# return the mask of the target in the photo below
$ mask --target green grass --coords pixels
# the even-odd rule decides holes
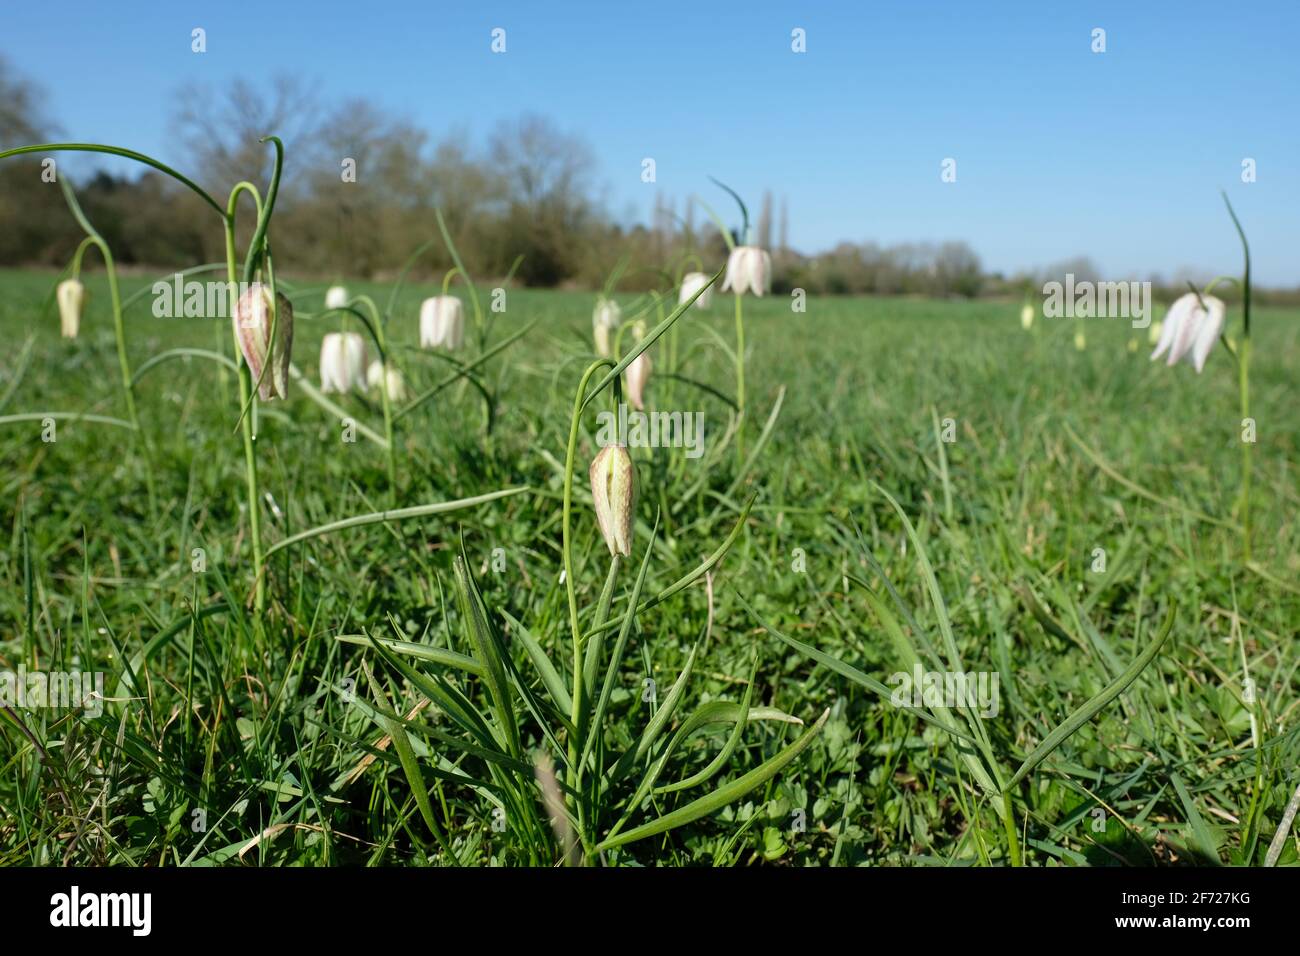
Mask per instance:
[[[1296,783],[1300,542],[1294,371],[1300,356],[1300,313],[1260,307],[1254,317],[1255,550],[1245,565],[1235,522],[1240,426],[1232,358],[1219,349],[1202,375],[1149,362],[1145,335],[1116,320],[1087,322],[1088,350],[1073,349],[1074,323],[1043,321],[1025,334],[1014,303],[814,298],[800,315],[784,299],[746,300],[748,455],[783,392],[769,439],[747,473],[724,438],[733,391],[731,301],[720,296],[709,313],[689,313],[678,326],[679,379],[668,378],[668,339],[656,346],[651,406],[705,412],[705,457],[639,451],[640,529],[609,614],[620,615],[659,515],[643,595],[657,595],[719,547],[755,495],[739,536],[712,575],[712,614],[703,578],[639,615],[611,683],[602,741],[614,759],[637,744],[695,649],[682,704],[612,792],[596,840],[626,814],[623,834],[740,782],[830,714],[801,754],[733,802],[603,855],[604,862],[647,865],[979,865],[1011,859],[1001,802],[980,789],[953,737],[784,642],[775,631],[881,682],[904,668],[908,647],[945,647],[945,619],[965,669],[999,674],[1000,711],[979,723],[1008,778],[1035,747],[1149,647],[1168,610],[1178,606],[1171,636],[1139,677],[1010,789],[1016,845],[1029,865],[1261,863]],[[140,380],[136,396],[147,442],[110,423],[59,419],[53,444],[37,419],[0,424],[6,534],[0,538],[0,669],[103,670],[109,698],[101,717],[31,708],[0,722],[0,864],[555,864],[564,857],[528,771],[538,750],[562,763],[563,732],[550,737],[517,686],[545,718],[552,690],[571,690],[571,647],[560,545],[563,466],[574,390],[590,358],[591,294],[512,291],[491,340],[538,322],[479,371],[496,404],[489,434],[479,389],[459,382],[398,422],[397,489],[389,489],[383,452],[363,436],[345,444],[340,425],[292,384],[289,402],[261,406],[257,440],[267,545],[316,526],[386,508],[428,505],[524,485],[530,491],[450,513],[341,529],[280,549],[270,559],[267,620],[248,610],[252,576],[234,376],[196,358],[159,364]],[[48,274],[0,273],[0,329],[6,343],[0,417],[54,411],[125,418],[105,282],[95,271],[80,340],[60,341]],[[440,675],[498,730],[499,713],[452,570],[462,542],[487,617],[503,643],[521,769],[463,747],[472,737],[419,689]],[[580,436],[574,516],[575,584],[584,621],[596,610],[608,562],[584,488],[595,425],[589,413]],[[132,366],[168,348],[231,349],[225,322],[152,318],[146,298],[126,316]],[[415,349],[417,304],[433,285],[404,289],[388,337],[417,392],[445,377],[450,367]],[[704,770],[726,746],[726,765],[705,785],[632,800],[644,768],[665,760],[657,788]],[[298,320],[294,363],[314,380],[321,336],[341,321]],[[713,702],[732,717],[674,742],[690,712]],[[548,684],[503,614],[522,624],[557,671]],[[365,634],[426,645],[426,658],[380,654]],[[353,396],[339,401],[359,421],[383,432],[378,403]],[[750,703],[803,721],[734,719]],[[320,290],[302,283],[299,310],[318,309]],[[922,544],[942,606],[917,559]],[[193,549],[205,549],[206,572],[191,571]],[[1246,667],[1255,687],[1254,703],[1242,702]],[[1106,550],[1106,572],[1092,572],[1095,548]],[[913,542],[884,490],[916,528]],[[387,289],[353,285],[383,304]],[[474,659],[468,673],[446,651]],[[938,440],[950,417],[956,441]],[[1293,837],[1280,862],[1296,862]]]

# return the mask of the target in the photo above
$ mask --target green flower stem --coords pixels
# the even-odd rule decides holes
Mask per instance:
[[[734,296],[735,308],[736,347],[735,357],[736,373],[736,401],[738,408],[738,419],[736,435],[738,461],[744,461],[744,446],[743,431],[746,414],[745,375],[745,347],[742,296],[737,292]]]
[[[109,285],[111,308],[113,316],[117,355],[122,381],[122,388],[129,419],[148,458],[149,449],[147,436],[141,428],[134,398],[133,378],[126,348],[124,320],[120,294],[113,256],[107,244],[82,215],[70,190],[65,183],[65,191],[75,214],[88,234],[79,245],[73,258],[72,277],[79,280],[84,253],[92,246],[100,252],[104,262]],[[151,513],[156,513],[156,492],[152,469],[147,467],[144,472]]]
[[[48,143],[17,147],[0,152],[0,159],[23,154],[60,151],[93,152],[128,158],[153,168],[173,178],[192,191],[221,216],[225,215],[217,200],[191,180],[169,166],[144,154],[131,150],[103,144],[81,143]]]
[[[390,361],[383,320],[374,301],[369,296],[354,296],[352,301],[366,306],[369,310],[372,318],[371,327],[379,351],[384,372],[380,387],[381,405],[384,422],[384,432],[386,443],[386,464],[391,500],[395,503],[397,494],[396,457],[394,438],[394,420],[388,388],[388,373],[392,365]]]
[[[487,331],[481,306],[475,286],[462,261],[451,237],[440,208],[436,208],[435,214],[441,235],[455,267],[464,281],[468,291],[478,334],[478,347],[480,354],[485,347]],[[444,280],[444,295],[449,287],[451,272]]]
[[[1005,790],[1002,794],[1002,803],[1001,814],[1007,838],[1010,863],[1012,867],[1020,867],[1022,863],[1010,792]]]
[[[251,416],[241,414],[240,423],[244,453],[247,501],[250,525],[250,538],[253,555],[255,583],[254,588],[255,607],[259,616],[264,612],[266,596],[264,565],[261,537],[257,466]],[[235,212],[240,194],[246,192],[253,198],[260,220],[262,212],[262,204],[257,188],[250,183],[241,182],[233,188],[228,201],[225,222],[225,238],[228,280],[233,288],[237,288],[238,272],[235,238]],[[247,362],[241,361],[239,365],[239,403],[242,410],[253,400],[253,382]],[[231,333],[234,339],[236,355],[242,354],[233,319]]]
[[[1248,563],[1252,558],[1252,523],[1250,501],[1252,470],[1252,460],[1251,443],[1243,440],[1241,444],[1241,476],[1240,503],[1244,558]],[[1239,388],[1240,392],[1240,412],[1243,422],[1250,417],[1249,390],[1249,368],[1251,344],[1248,332],[1238,348]]]
[[[574,401],[565,464],[562,525],[562,555],[572,636],[573,660],[572,708],[571,715],[573,726],[578,728],[583,706],[583,646],[578,611],[572,552],[571,525],[573,482],[577,443],[583,409],[587,403],[586,394],[592,375],[606,366],[613,366],[612,362],[603,359],[592,363],[583,374]],[[568,743],[570,773],[577,777],[577,762],[582,742],[572,738]]]
[[[441,292],[443,296],[448,296],[451,283],[457,274],[461,274],[459,267],[454,267],[447,271],[443,278],[441,286]]]
[[[1244,267],[1241,286],[1243,301],[1243,340],[1238,352],[1240,411],[1243,421],[1249,417],[1249,369],[1251,326],[1251,262],[1249,246],[1244,230],[1225,192],[1221,194],[1240,240],[1243,249]],[[1242,463],[1241,488],[1239,504],[1242,518],[1243,555],[1246,561],[1251,561],[1251,521],[1250,501],[1252,458],[1251,443],[1242,440]]]

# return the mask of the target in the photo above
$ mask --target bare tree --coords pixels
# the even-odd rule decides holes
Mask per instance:
[[[173,123],[190,155],[191,163],[205,181],[224,192],[243,179],[265,184],[272,169],[272,149],[259,140],[274,133],[286,144],[286,154],[294,165],[305,165],[316,148],[319,129],[318,107],[312,92],[295,76],[279,75],[260,88],[238,78],[220,94],[207,87],[191,86],[182,90]],[[285,187],[291,189],[296,177],[284,176]]]
[[[43,92],[32,83],[16,75],[5,58],[0,55],[0,149],[41,142],[46,139],[47,125],[41,117],[43,98]]]
[[[784,253],[789,250],[788,239],[788,207],[787,198],[783,195],[780,207],[779,236],[778,242],[780,252]]]

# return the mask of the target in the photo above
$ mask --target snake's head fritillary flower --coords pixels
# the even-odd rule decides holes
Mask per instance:
[[[611,333],[621,324],[621,310],[617,303],[603,296],[597,302],[593,312],[593,335],[597,353],[602,357],[608,357],[612,354],[611,343]]]
[[[635,467],[625,447],[611,444],[601,449],[592,461],[589,473],[598,526],[611,555],[630,557],[635,515],[636,491]]]
[[[761,297],[770,289],[771,279],[771,260],[768,252],[755,246],[737,246],[731,251],[728,261],[722,290],[743,294],[748,291]]]
[[[76,338],[79,333],[80,320],[86,299],[86,291],[84,285],[77,279],[69,278],[59,283],[56,289],[56,297],[60,318],[62,338]]]
[[[1022,308],[1020,315],[1021,324],[1023,329],[1030,330],[1033,324],[1035,316],[1035,311],[1032,305],[1026,303]]]
[[[324,303],[327,310],[340,309],[345,308],[349,301],[348,290],[342,286],[336,285],[329,288],[326,293]]]
[[[701,288],[705,289],[694,302],[693,308],[702,309],[708,309],[711,304],[713,291],[712,287],[707,288],[710,277],[703,272],[691,272],[683,275],[679,296],[679,305],[691,299]]]
[[[652,365],[648,349],[642,352],[629,364],[624,373],[624,378],[627,395],[634,408],[639,411],[644,410],[644,390],[650,376]],[[635,343],[639,343],[644,337],[646,329],[644,322],[637,322],[632,331]]]
[[[367,372],[367,384],[370,389],[377,390],[382,387],[385,391],[390,402],[403,403],[408,400],[409,394],[403,375],[398,368],[386,368],[381,360],[377,359],[371,363]]]
[[[293,332],[293,311],[291,303],[283,294],[276,293],[273,310],[270,287],[255,281],[242,294],[232,314],[234,332],[242,355],[258,388],[259,397],[264,401],[286,398]]]
[[[366,352],[365,343],[359,332],[328,333],[322,340],[320,359],[321,392],[326,393],[336,392],[344,393],[364,387],[366,380]]]
[[[1081,330],[1076,332],[1073,340],[1075,349],[1079,351],[1084,351],[1087,345],[1085,333]]]
[[[1224,302],[1213,296],[1202,296],[1189,292],[1177,299],[1170,307],[1163,321],[1155,351],[1150,356],[1154,361],[1167,353],[1167,365],[1172,366],[1185,357],[1189,360],[1200,374],[1222,331],[1225,318]]]
[[[600,325],[610,329],[615,329],[620,325],[622,317],[621,309],[615,301],[603,296],[598,299],[593,311],[593,326]]]
[[[459,349],[463,343],[464,327],[464,317],[463,304],[458,297],[447,295],[441,295],[425,299],[421,306],[419,323],[420,329],[420,345],[426,348],[444,348],[451,351]]]

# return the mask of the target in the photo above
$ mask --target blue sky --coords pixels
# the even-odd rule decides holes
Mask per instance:
[[[1015,270],[1088,254],[1108,277],[1192,267],[1212,273],[1239,270],[1241,253],[1218,193],[1226,188],[1249,232],[1260,282],[1300,285],[1300,59],[1289,46],[1300,27],[1300,5],[1292,0],[1253,2],[864,2],[536,2],[455,4],[435,2],[209,2],[68,0],[58,6],[7,3],[0,12],[0,52],[47,91],[46,110],[67,137],[126,145],[171,161],[183,159],[171,125],[175,94],[184,85],[287,72],[301,74],[327,103],[362,94],[439,135],[462,130],[481,140],[499,120],[530,111],[548,115],[593,145],[599,186],[613,215],[647,219],[656,188],[679,200],[697,192],[730,216],[729,200],[706,179],[711,173],[736,187],[755,209],[765,188],[789,200],[791,245],[809,252],[840,241],[967,240],[991,269]],[[957,160],[957,182],[941,183],[939,166],[948,156]],[[207,30],[208,53],[190,52],[190,30]],[[493,27],[507,30],[504,56],[489,50]],[[807,53],[791,53],[791,29],[806,30]],[[656,159],[657,183],[641,182],[641,159]],[[1240,182],[1244,157],[1257,161],[1257,182]],[[1091,52],[1091,31],[1106,29],[1106,53]]]

